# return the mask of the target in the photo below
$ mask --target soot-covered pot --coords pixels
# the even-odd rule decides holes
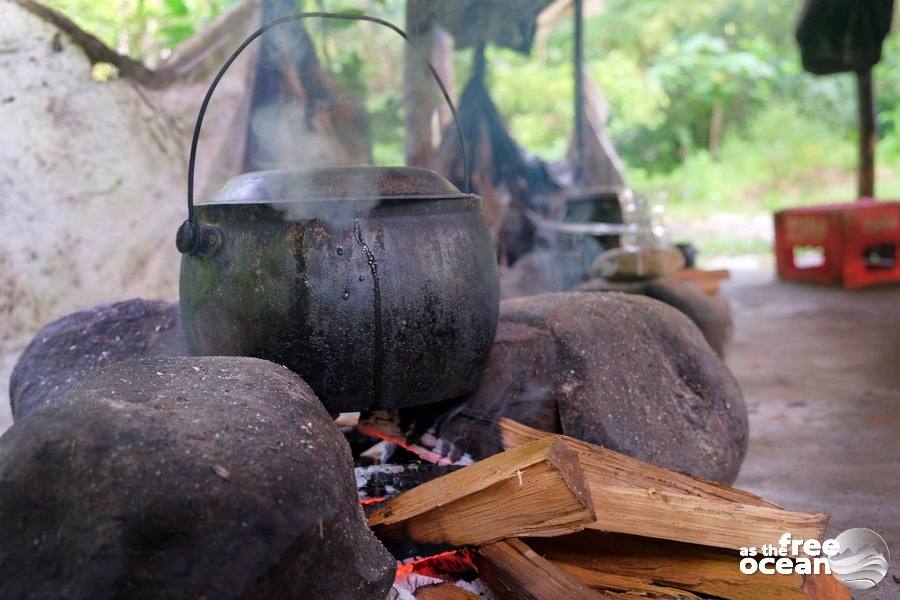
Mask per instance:
[[[210,203],[195,207],[201,241],[199,252],[183,254],[180,289],[185,332],[191,348],[198,354],[255,356],[281,363],[302,375],[332,412],[407,406],[454,398],[475,388],[493,340],[499,311],[498,276],[492,237],[482,216],[480,198],[461,192],[434,172],[410,168],[349,167],[301,171],[249,173],[232,180]]]
[[[365,20],[386,26],[408,40],[406,34],[390,23],[367,16],[302,13],[274,20],[253,33],[231,55],[213,81],[201,105],[193,137],[188,170],[188,218],[178,231],[177,244],[183,255],[180,284],[181,309],[187,341],[195,354],[252,356],[279,362],[303,376],[331,412],[400,407],[432,403],[463,395],[476,387],[493,341],[499,313],[499,282],[493,239],[481,213],[481,199],[462,192],[435,172],[410,168],[348,167],[247,173],[234,179],[206,205],[193,205],[194,169],[203,116],[217,84],[241,51],[264,32],[285,22],[313,17]],[[456,114],[442,81],[428,64],[445,99]],[[457,121],[457,134],[464,153],[463,135]]]

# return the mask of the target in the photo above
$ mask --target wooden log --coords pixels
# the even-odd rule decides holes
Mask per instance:
[[[445,583],[441,584],[433,585],[423,587],[416,591],[415,596],[416,600],[480,600],[481,597],[460,587],[450,583]]]
[[[685,268],[678,271],[674,274],[675,278],[684,281],[690,281],[707,280],[711,279],[717,281],[725,279],[730,279],[731,275],[729,269],[720,269],[706,270],[694,268]]]
[[[842,582],[832,575],[822,574],[813,574],[805,577],[803,589],[806,595],[807,600],[853,600],[851,595],[848,589]]]
[[[611,450],[567,436],[557,436],[577,452],[583,468],[591,470],[591,478],[596,484],[615,486],[630,486],[684,494],[711,499],[724,500],[763,507],[783,508],[778,505],[754,494],[653,465]],[[557,435],[529,427],[516,421],[504,418],[498,422],[504,447],[511,448]]]
[[[595,600],[605,596],[592,590],[570,575],[566,574],[541,557],[519,540],[506,539],[479,548],[475,554],[475,563],[482,580],[500,600]]]
[[[527,539],[527,544],[548,560],[590,585],[589,572],[637,578],[654,584],[723,598],[727,600],[801,600],[808,597],[803,589],[804,582],[802,575],[744,575],[739,569],[740,556],[734,551],[648,538],[617,534],[606,534],[595,531],[584,531],[579,533],[551,539]]]
[[[760,547],[767,544],[776,544],[784,532],[790,532],[798,539],[822,539],[829,515],[787,511],[780,509],[748,505],[650,489],[642,489],[631,487],[609,487],[593,483],[589,470],[585,467],[585,476],[597,509],[597,520],[588,527],[594,529],[645,536],[736,550],[742,547]]]
[[[731,278],[729,270],[704,270],[692,268],[684,268],[672,274],[673,279],[687,283],[706,295],[713,296],[717,295],[722,280]]]
[[[628,592],[641,594],[647,598],[659,598],[683,600],[699,600],[698,596],[688,591],[657,585],[646,579],[638,577],[618,575],[584,568],[559,562],[556,566],[565,572],[571,575],[592,589],[613,592]]]
[[[589,528],[731,549],[776,543],[784,532],[789,531],[797,538],[822,539],[829,515],[787,511],[753,495],[648,464],[590,444],[562,436],[554,436],[503,420],[501,426],[505,445],[512,446],[529,438],[547,436],[563,441],[578,453],[586,480],[594,502],[597,519]]]
[[[420,544],[461,546],[466,545],[482,545],[508,537],[561,535],[582,529],[597,517],[575,452],[556,439],[544,439],[501,453],[442,477],[428,482],[378,505],[369,517],[369,523],[376,535],[387,542],[411,541]]]

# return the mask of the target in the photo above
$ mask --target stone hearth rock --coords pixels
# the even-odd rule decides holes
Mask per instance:
[[[731,337],[732,329],[731,308],[726,300],[704,294],[687,283],[668,278],[661,278],[644,282],[612,283],[602,279],[592,279],[577,286],[575,290],[579,291],[602,292],[615,291],[646,296],[667,304],[679,310],[695,323],[710,345],[720,356],[724,356],[727,345]]]
[[[101,305],[65,316],[45,326],[38,332],[19,358],[10,380],[10,401],[14,419],[20,419],[56,398],[69,387],[94,370],[126,359],[159,356],[178,356],[188,354],[186,343],[182,330],[178,302],[133,299],[117,303]]]
[[[275,364],[253,358],[211,357],[203,358],[149,358],[126,361],[94,371],[49,405],[14,424],[0,441],[0,598],[163,598],[311,598],[384,600],[392,584],[395,562],[368,529],[357,497],[349,448],[318,399],[300,377]]]
[[[564,253],[549,251],[534,251],[524,256],[510,268],[501,269],[501,298],[505,300],[542,294],[569,291],[607,292],[614,291],[647,296],[673,306],[691,319],[700,329],[706,339],[719,355],[723,356],[732,331],[731,311],[727,301],[719,298],[707,296],[688,284],[669,277],[664,277],[646,281],[614,283],[601,278],[595,278],[582,281],[582,276],[589,270],[578,253]]]
[[[640,296],[617,293],[566,292],[502,301],[500,322],[489,362],[479,388],[472,395],[450,406],[427,407],[416,416],[400,415],[418,434],[434,426],[441,439],[478,458],[499,451],[499,442],[491,424],[504,415],[543,430],[564,433],[659,465],[727,484],[735,479],[747,448],[747,415],[742,395],[733,376],[706,342],[698,329],[680,312],[660,302]]]

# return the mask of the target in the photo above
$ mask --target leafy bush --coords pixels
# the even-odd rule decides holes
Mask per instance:
[[[741,131],[733,132],[723,143],[719,153],[714,157],[706,150],[695,151],[669,173],[649,174],[645,171],[635,170],[634,184],[653,193],[667,196],[670,211],[679,214],[694,214],[715,211],[756,212],[841,198],[830,189],[835,182],[828,174],[849,172],[855,163],[856,144],[852,136],[835,131],[822,121],[803,114],[796,102],[772,103],[753,116]]]

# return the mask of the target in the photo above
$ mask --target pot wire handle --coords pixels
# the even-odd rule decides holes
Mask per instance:
[[[462,127],[459,120],[456,108],[444,83],[433,65],[410,39],[407,33],[397,26],[385,20],[367,15],[347,14],[324,12],[301,12],[275,19],[265,24],[248,36],[234,51],[224,63],[212,81],[201,104],[193,132],[188,168],[187,200],[188,204],[188,219],[182,223],[175,241],[180,252],[194,254],[207,245],[204,241],[205,237],[196,219],[194,208],[194,185],[196,156],[203,120],[209,103],[215,90],[229,68],[238,57],[250,44],[267,31],[285,23],[313,18],[327,18],[339,20],[366,21],[387,27],[402,37],[427,65],[452,114],[461,150],[463,161],[465,188],[466,193],[470,193],[470,171]]]

